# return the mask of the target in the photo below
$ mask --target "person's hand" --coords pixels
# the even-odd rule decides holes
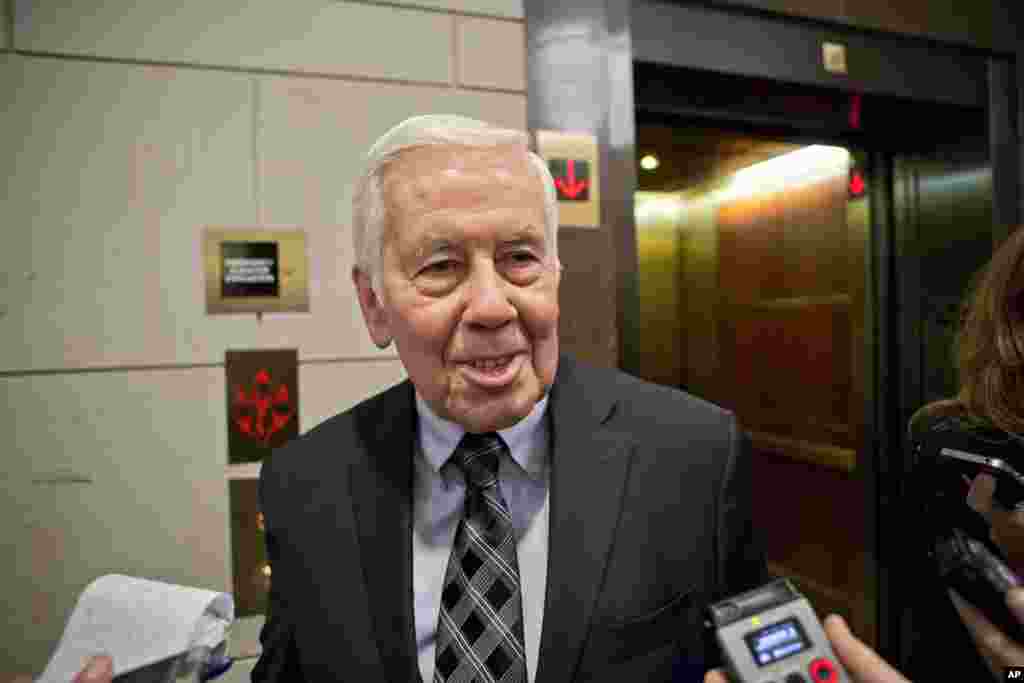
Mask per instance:
[[[1024,645],[1012,640],[991,623],[978,609],[950,589],[949,594],[963,622],[975,643],[976,648],[997,680],[1002,680],[1004,666],[1024,665]],[[1018,620],[1024,623],[1024,588],[1015,588],[1007,592],[1007,605]]]
[[[990,538],[1002,551],[1011,569],[1019,573],[1024,569],[1024,511],[1009,511],[993,501],[997,481],[991,474],[981,473],[973,479],[967,497],[967,504],[986,519],[990,526]],[[950,596],[978,651],[995,677],[1001,680],[1003,668],[1012,665],[1024,665],[1024,644],[1015,642],[991,623],[978,609],[950,590]],[[1024,589],[1013,589],[1007,593],[1007,605],[1018,620],[1024,623]]]
[[[721,670],[716,669],[706,672],[704,679],[704,683],[730,683],[729,680]]]
[[[854,636],[843,619],[837,615],[829,615],[823,622],[825,632],[840,662],[856,683],[910,683],[908,679],[882,659],[875,651]],[[712,670],[705,675],[704,683],[730,683],[725,674],[719,670]]]
[[[990,535],[993,541],[1003,552],[1011,568],[1019,572],[1024,568],[1024,511],[1008,511],[992,501],[996,486],[996,480],[991,474],[981,473],[974,478],[967,496],[967,504],[989,522],[991,530]]]
[[[84,667],[75,677],[71,683],[111,683],[113,675],[113,661],[111,657],[107,655],[99,655],[91,657]]]
[[[838,658],[844,667],[857,683],[910,683],[908,679],[888,663],[870,647],[855,636],[841,617],[837,615],[829,615],[823,622],[824,629]]]

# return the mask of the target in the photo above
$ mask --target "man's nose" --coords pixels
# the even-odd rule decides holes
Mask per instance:
[[[489,263],[474,267],[468,289],[468,298],[464,318],[469,323],[492,328],[501,326],[516,317],[517,311],[510,301],[508,290],[510,284],[504,280],[493,265]]]

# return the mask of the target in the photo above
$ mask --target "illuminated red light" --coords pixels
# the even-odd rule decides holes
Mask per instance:
[[[849,114],[849,123],[850,127],[856,130],[860,130],[862,125],[861,118],[861,113],[862,99],[860,94],[855,94],[851,96]]]
[[[566,201],[587,201],[589,197],[589,164],[586,160],[564,159],[549,159],[549,165],[557,190],[559,200]]]
[[[866,182],[861,171],[856,170],[851,173],[849,184],[849,193],[852,198],[858,198],[864,196],[866,189]]]

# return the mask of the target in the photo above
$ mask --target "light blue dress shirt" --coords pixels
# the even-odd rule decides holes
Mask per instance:
[[[435,665],[435,639],[443,583],[458,524],[462,516],[465,493],[464,478],[455,466],[441,468],[455,450],[465,430],[456,424],[438,417],[417,393],[418,431],[414,481],[413,552],[414,611],[418,664],[424,683],[432,682]],[[499,486],[509,509],[517,539],[517,554],[523,598],[524,637],[528,680],[535,680],[545,594],[548,546],[549,474],[549,427],[545,416],[548,400],[546,395],[528,416],[512,427],[498,432],[510,449],[511,457],[499,461]]]

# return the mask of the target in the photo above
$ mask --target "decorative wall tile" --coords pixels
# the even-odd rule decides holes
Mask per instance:
[[[15,42],[18,49],[51,53],[183,64],[194,64],[346,75],[447,83],[450,78],[451,21],[445,14],[351,2],[324,2],[320,0],[294,0],[288,3],[241,0],[181,3],[123,0],[73,5],[55,0],[14,0]]]
[[[0,416],[5,474],[0,502],[0,518],[6,520],[0,550],[7,560],[0,567],[8,612],[2,632],[7,647],[0,649],[0,670],[39,673],[45,664],[82,589],[100,574],[119,573],[219,590],[229,590],[227,485],[224,477],[225,434],[223,370],[218,367],[176,371],[80,373],[0,378],[0,399],[6,407]]]
[[[231,590],[224,370],[218,367],[175,370],[95,372],[0,378],[0,397],[7,408],[0,416],[5,474],[0,502],[0,518],[8,520],[0,537],[0,552],[10,560],[0,567],[0,579],[6,587],[10,614],[0,634],[10,646],[0,657],[0,671],[41,671],[81,590],[93,579],[105,573],[121,573],[220,590]],[[398,360],[302,364],[299,369],[302,398],[302,432],[405,378],[405,371]],[[248,652],[258,651],[258,642],[236,643]]]
[[[5,244],[0,253],[0,312],[0,370],[52,369],[73,367],[146,365],[222,361],[225,347],[255,338],[256,322],[241,323],[205,317],[199,237],[205,225],[253,225],[257,218],[253,184],[252,80],[241,75],[160,67],[69,61],[13,55],[0,59],[0,81],[14,85],[11,105],[0,110],[2,171],[7,192],[0,196],[0,215],[6,216]]]
[[[477,18],[459,18],[457,23],[458,65],[457,75],[460,85],[526,91],[526,48],[525,25],[506,21]]]

